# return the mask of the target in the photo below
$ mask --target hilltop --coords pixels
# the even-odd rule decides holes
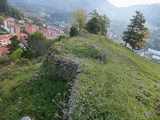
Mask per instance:
[[[3,111],[1,115],[3,119],[19,119],[27,115],[36,120],[64,119],[83,120],[88,120],[92,119],[103,120],[107,119],[111,120],[116,119],[124,119],[122,120],[135,119],[139,120],[146,119],[158,119],[160,116],[160,95],[159,91],[160,85],[160,65],[144,57],[138,55],[129,49],[102,36],[98,35],[87,34],[80,37],[67,38],[55,43],[49,50],[47,55],[43,63],[31,66],[18,67],[13,69],[14,65],[6,67],[1,69],[2,78],[0,79],[1,83],[1,95],[2,93],[1,103]]]

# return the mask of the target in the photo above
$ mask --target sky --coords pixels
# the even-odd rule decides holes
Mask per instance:
[[[118,7],[124,7],[133,5],[142,4],[147,4],[160,3],[160,0],[107,0],[115,6]]]

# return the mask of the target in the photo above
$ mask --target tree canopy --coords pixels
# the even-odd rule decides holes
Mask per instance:
[[[16,9],[16,8],[11,6],[10,4],[9,6],[7,0],[0,0],[0,15],[2,15],[6,17],[9,17],[7,16],[12,17],[19,20],[24,18],[24,14],[20,11]]]
[[[46,39],[42,33],[37,31],[37,32],[34,33],[29,36],[27,40],[28,40],[27,45],[28,43],[28,49],[31,50],[35,58],[37,58],[41,56],[45,55],[48,50],[49,46],[50,48],[53,43],[53,41],[47,40]]]
[[[87,28],[88,32],[95,34],[99,33],[99,31],[102,35],[106,35],[107,34],[107,30],[110,24],[110,21],[108,17],[104,14],[105,15],[99,15],[97,11],[98,10],[94,10],[91,14],[90,12],[91,19],[87,22],[86,30]]]
[[[143,46],[145,46],[146,40],[148,38],[152,38],[149,35],[149,31],[147,27],[144,26],[144,25],[146,21],[143,15],[140,11],[136,11],[136,15],[132,17],[134,18],[130,20],[131,22],[129,26],[128,24],[127,31],[124,31],[123,35],[123,39],[122,37],[123,41],[127,42],[125,43],[125,47],[126,46],[128,42],[132,48],[133,51],[133,49],[136,50],[143,49]]]
[[[19,46],[20,40],[18,40],[18,36],[14,35],[16,36],[14,36],[10,38],[11,44],[9,44],[8,43],[7,48],[10,48],[7,50],[11,51],[7,54],[11,55],[16,49],[20,48],[20,44]]]
[[[73,13],[71,14],[73,15],[75,20],[75,23],[78,27],[80,32],[86,25],[86,21],[87,22],[88,15],[85,9],[81,8],[82,9],[74,9]]]

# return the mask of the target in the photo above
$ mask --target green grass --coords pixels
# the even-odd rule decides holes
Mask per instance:
[[[75,37],[55,43],[49,51],[56,50],[61,56],[71,60],[78,60],[80,63],[81,74],[77,78],[77,90],[74,94],[76,101],[76,106],[71,117],[75,120],[147,120],[158,120],[160,116],[160,88],[155,86],[160,82],[160,65],[144,57],[142,57],[125,47],[101,36],[90,35],[87,37]],[[67,81],[60,78],[51,79],[51,73],[47,72],[50,68],[50,64],[48,63],[33,66],[13,68],[15,66],[7,66],[1,69],[3,75],[0,80],[1,84],[1,102],[3,105],[1,115],[3,120],[17,120],[27,115],[36,120],[48,120],[55,119],[54,116],[57,115],[62,116],[62,115],[58,108],[58,103],[61,102],[65,106],[69,99],[69,92],[72,86]],[[45,58],[49,60],[49,57]]]
[[[45,120],[43,119],[49,120],[54,118],[54,115],[59,113],[58,106],[59,102],[64,105],[65,105],[68,99],[69,91],[67,90],[71,87],[67,83],[67,81],[60,79],[57,78],[53,80],[50,80],[48,76],[45,75],[41,76],[43,74],[38,71],[42,71],[47,68],[42,68],[40,64],[29,66],[18,67],[13,64],[5,67],[1,69],[2,76],[0,79],[1,84],[0,88],[1,88],[0,92],[1,97],[0,102],[2,106],[0,115],[2,120],[16,120],[20,119],[25,116],[29,116],[33,118],[31,119],[41,120]]]
[[[76,119],[84,120],[85,119],[99,120],[106,119],[110,120],[117,119],[117,120],[122,119],[126,120],[131,119],[135,119],[139,120],[148,119],[155,120],[159,118],[159,111],[158,111],[160,99],[160,92],[159,88],[156,88],[155,85],[160,82],[160,65],[152,61],[138,55],[124,46],[118,44],[99,36],[94,36],[87,38],[77,37],[73,38],[68,41],[64,41],[58,44],[61,55],[70,59],[73,60],[75,59],[80,61],[81,64],[82,74],[78,79],[78,85],[77,92],[75,95],[77,102],[77,106],[72,117]],[[92,56],[102,52],[106,54],[107,63],[100,60],[96,59]],[[146,114],[149,114],[149,118],[146,117]],[[64,46],[62,50],[60,46]],[[70,55],[68,58],[68,53]]]

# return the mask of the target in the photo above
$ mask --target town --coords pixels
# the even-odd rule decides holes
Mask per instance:
[[[62,35],[64,34],[64,30],[63,32],[62,28],[56,26],[50,25],[52,26],[48,26],[45,28],[40,29],[40,27],[36,25],[32,24],[29,24],[24,21],[26,20],[17,20],[13,18],[7,18],[3,20],[3,22],[4,24],[0,26],[3,28],[8,32],[8,34],[2,35],[0,35],[0,56],[3,56],[7,54],[8,52],[9,54],[8,48],[6,46],[9,44],[11,44],[10,38],[16,35],[20,41],[22,46],[25,45],[27,45],[27,41],[28,35],[35,33],[37,31],[41,32],[45,37],[47,39],[55,39],[57,36]],[[33,23],[33,20],[27,19],[31,23]],[[22,25],[23,23],[23,27]],[[24,30],[24,34],[23,32]]]

